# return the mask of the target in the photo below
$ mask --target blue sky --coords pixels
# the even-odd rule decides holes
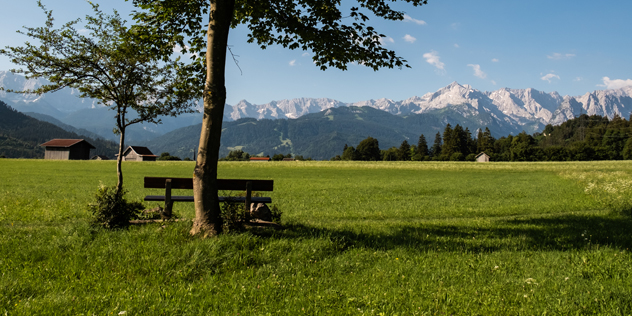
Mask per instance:
[[[347,71],[332,69],[321,71],[311,61],[310,52],[273,47],[262,50],[255,45],[246,43],[247,29],[242,27],[232,30],[229,41],[243,74],[230,59],[227,63],[227,104],[234,104],[243,99],[259,104],[277,100],[302,97],[324,97],[346,102],[355,102],[372,99],[387,98],[397,101],[435,91],[454,81],[487,91],[506,87],[515,89],[530,88],[548,92],[557,91],[562,95],[580,95],[595,90],[632,85],[632,45],[631,26],[632,0],[589,1],[543,0],[520,1],[512,0],[429,0],[429,4],[419,7],[396,3],[395,8],[406,12],[408,19],[399,23],[374,18],[368,23],[387,36],[382,43],[409,61],[412,69],[383,69],[376,72],[360,65],[350,65]],[[43,24],[45,17],[33,0],[13,1],[1,0],[0,25],[3,31],[0,40],[0,46],[19,45],[28,39],[14,32],[23,25],[38,26]],[[43,0],[44,4],[53,11],[57,22],[61,23],[90,13],[90,6],[84,0]],[[122,0],[98,1],[107,13],[116,8],[125,15],[132,10],[131,4]],[[6,57],[0,55],[0,70],[15,68]]]

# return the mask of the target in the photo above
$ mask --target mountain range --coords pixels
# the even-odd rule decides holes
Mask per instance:
[[[262,128],[283,129],[283,125],[322,130],[312,125],[313,120],[331,116],[326,113],[341,108],[352,109],[350,113],[360,108],[371,108],[378,111],[369,111],[371,119],[364,123],[388,122],[408,125],[410,135],[400,133],[400,140],[411,138],[416,134],[436,132],[448,123],[469,127],[472,132],[479,128],[489,127],[495,137],[522,132],[533,133],[542,130],[547,124],[558,125],[580,114],[595,114],[612,118],[616,115],[627,117],[632,113],[632,86],[614,90],[598,90],[579,96],[562,96],[555,92],[546,93],[533,89],[514,89],[504,88],[490,92],[477,90],[468,85],[453,83],[437,91],[399,101],[383,99],[346,103],[326,98],[303,98],[275,101],[264,104],[252,104],[243,100],[234,105],[226,105],[224,120],[225,130],[222,139],[224,151],[251,143],[248,139],[236,139],[230,136],[232,129],[235,135],[249,135],[244,126]],[[39,119],[84,130],[110,140],[117,140],[112,131],[114,124],[114,114],[94,100],[77,98],[77,90],[63,89],[57,92],[45,95],[35,95],[0,92],[0,98],[21,112],[26,112]],[[202,115],[198,113],[188,113],[175,118],[169,117],[163,119],[163,125],[145,124],[133,126],[128,133],[128,143],[147,144],[169,144],[165,140],[171,137],[170,133],[183,134],[182,128],[191,129],[201,122]],[[343,120],[333,119],[327,128],[327,132],[337,132],[340,140],[354,144],[353,140],[376,135],[369,130],[362,134],[361,120],[353,120],[352,125],[357,129],[346,136],[343,126],[339,126]],[[47,82],[40,80],[26,80],[22,76],[0,71],[0,86],[9,89],[21,90],[34,88]],[[291,140],[295,148],[308,148],[296,144],[308,141],[277,134],[269,147],[265,152],[281,148]],[[397,130],[397,126],[390,127],[383,124],[378,124],[382,130],[389,129]],[[258,153],[262,147],[257,145],[248,152]],[[424,126],[413,126],[412,121],[426,122]],[[408,122],[393,122],[393,115]],[[296,154],[309,155],[300,151],[291,151]],[[197,135],[189,134],[188,138],[197,139]],[[266,132],[258,131],[259,135],[270,135]],[[281,119],[286,122],[266,122]],[[368,118],[359,116],[364,121]]]

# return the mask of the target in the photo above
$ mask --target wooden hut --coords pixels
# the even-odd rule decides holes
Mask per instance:
[[[92,157],[91,160],[109,160],[109,157],[108,157],[104,155],[96,155]]]
[[[268,157],[250,157],[250,161],[262,162],[266,162],[270,160],[270,158]]]
[[[157,156],[152,153],[147,147],[137,146],[129,146],[123,153],[123,161],[156,161]]]
[[[60,160],[86,160],[90,159],[90,150],[96,148],[92,145],[83,139],[53,139],[40,145],[41,146],[45,147],[45,159]]]
[[[490,156],[486,154],[483,151],[476,156],[476,162],[489,162],[490,160]]]

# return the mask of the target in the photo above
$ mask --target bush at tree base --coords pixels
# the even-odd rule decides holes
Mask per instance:
[[[139,214],[144,208],[143,204],[140,202],[130,202],[125,199],[124,196],[126,192],[122,190],[118,193],[115,186],[105,186],[100,186],[95,195],[95,202],[88,205],[88,209],[93,214],[92,225],[102,227],[108,229],[122,228],[128,226],[130,220],[137,218]]]

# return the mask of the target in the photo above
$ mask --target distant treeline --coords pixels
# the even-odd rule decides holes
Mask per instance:
[[[259,156],[252,156],[248,153],[240,149],[236,150],[230,151],[228,155],[218,160],[223,161],[249,161],[251,157],[261,157]],[[270,155],[264,156],[271,159],[269,160],[273,161],[281,161],[286,158],[292,158],[299,161],[303,161],[305,160],[309,161],[313,160],[311,157],[305,158],[301,155],[292,156],[292,154],[284,154],[278,153],[270,157]]]
[[[618,116],[611,119],[597,115],[590,116],[583,114],[558,126],[547,125],[543,132],[530,135],[524,132],[515,136],[511,135],[495,139],[487,127],[483,130],[479,129],[475,139],[469,130],[457,124],[454,128],[449,124],[445,127],[443,134],[438,131],[431,146],[428,144],[425,135],[420,135],[417,144],[409,144],[407,140],[403,141],[399,148],[393,147],[382,151],[376,138],[369,137],[360,142],[356,148],[345,145],[342,154],[335,156],[330,160],[401,161],[474,161],[477,154],[484,152],[489,155],[491,161],[575,161],[632,159],[632,123]]]

